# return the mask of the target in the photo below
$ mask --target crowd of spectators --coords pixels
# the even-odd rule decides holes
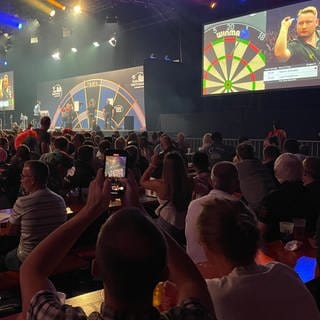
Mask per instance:
[[[44,117],[38,130],[29,129],[19,133],[3,133],[0,139],[1,180],[0,208],[13,208],[7,236],[1,237],[0,270],[22,270],[21,284],[23,309],[28,319],[85,319],[83,311],[60,303],[47,278],[85,230],[105,209],[110,200],[110,181],[103,175],[104,152],[109,149],[126,151],[128,168],[127,178],[122,180],[125,190],[122,201],[124,208],[112,215],[103,227],[98,238],[94,273],[103,280],[105,288],[105,305],[99,320],[103,317],[117,318],[118,313],[134,318],[138,316],[158,319],[160,315],[150,304],[153,289],[159,281],[172,280],[177,287],[180,304],[165,315],[170,319],[303,319],[320,319],[315,300],[293,270],[282,264],[273,262],[263,266],[256,264],[255,257],[261,241],[268,242],[282,239],[279,224],[283,221],[291,222],[298,218],[306,221],[306,234],[320,242],[320,213],[320,159],[302,154],[297,141],[289,139],[279,142],[278,137],[268,136],[265,142],[263,161],[259,160],[249,139],[244,138],[235,149],[225,144],[220,132],[205,133],[200,150],[192,150],[181,131],[174,140],[168,134],[154,132],[150,138],[147,132],[140,133],[130,132],[123,137],[117,132],[107,138],[99,131],[74,132],[70,129],[49,132],[50,118]],[[70,194],[86,189],[87,202],[76,216],[66,222],[66,207]],[[156,193],[158,205],[153,215],[148,215],[138,200],[145,189]],[[207,286],[195,266],[207,262],[215,268],[215,279],[207,279]],[[268,313],[260,314],[265,303],[269,304]],[[7,245],[13,236],[18,238],[11,247]],[[251,296],[255,296],[253,304],[248,305]],[[54,246],[61,248],[53,253]]]

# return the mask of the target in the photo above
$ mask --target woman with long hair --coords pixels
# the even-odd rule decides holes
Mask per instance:
[[[165,156],[163,165],[162,176],[160,179],[150,179],[153,172],[158,166],[158,156],[153,156],[149,166],[141,178],[140,182],[143,187],[157,193],[159,204],[156,210],[159,225],[164,228],[181,244],[185,243],[184,235],[185,219],[188,206],[191,199],[192,191],[192,182],[188,178],[185,164],[180,154],[176,152],[170,152]]]

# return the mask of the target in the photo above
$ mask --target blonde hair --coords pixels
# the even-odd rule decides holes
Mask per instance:
[[[299,9],[297,16],[299,17],[301,14],[310,13],[314,14],[317,19],[318,14],[317,9],[317,8],[313,6],[309,6],[304,8],[300,10]]]

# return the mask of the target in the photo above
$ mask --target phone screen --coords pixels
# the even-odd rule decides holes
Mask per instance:
[[[115,154],[111,155],[106,155],[105,158],[105,176],[107,176],[111,178],[124,178],[126,175],[126,165],[127,157],[123,155]]]

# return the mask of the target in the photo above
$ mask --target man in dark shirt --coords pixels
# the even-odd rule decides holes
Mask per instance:
[[[94,98],[91,98],[87,107],[88,123],[88,128],[91,129],[92,129],[93,121],[96,116],[97,106],[96,107],[96,102]]]
[[[300,10],[297,15],[297,23],[296,30],[299,38],[293,40],[288,43],[288,38],[289,28],[296,19],[289,16],[285,17],[281,22],[281,26],[277,40],[276,40],[274,52],[275,56],[279,62],[288,62],[291,64],[320,63],[320,48],[319,33],[317,29],[319,23],[317,9],[313,6],[309,6]]]
[[[112,125],[114,113],[114,108],[112,103],[111,103],[113,99],[107,99],[106,103],[103,109],[103,113],[105,121],[105,129],[108,130],[112,130]]]
[[[292,222],[294,218],[301,218],[306,220],[307,226],[307,231],[314,232],[316,222],[317,210],[312,200],[312,197],[308,189],[303,186],[302,179],[302,175],[303,171],[302,164],[296,156],[289,153],[284,153],[276,159],[274,168],[276,177],[280,184],[280,187],[266,196],[263,201],[262,209],[260,210],[258,218],[260,222],[260,228],[266,241],[272,241],[280,238],[279,222]]]
[[[45,116],[41,118],[40,123],[40,129],[36,129],[36,131],[38,135],[38,150],[40,154],[41,155],[50,151],[50,148],[49,150],[51,136],[47,129],[49,129],[51,124],[51,120],[50,117],[46,116]]]

